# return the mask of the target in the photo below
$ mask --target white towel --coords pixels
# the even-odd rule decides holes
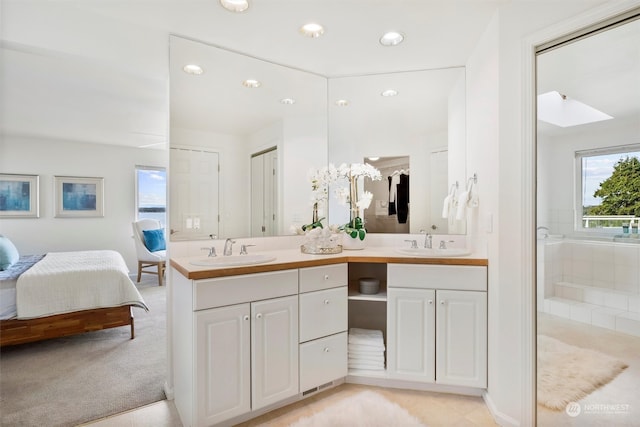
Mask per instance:
[[[464,191],[459,194],[457,207],[456,218],[457,220],[461,220],[465,219],[466,215],[467,202],[468,202],[469,197],[469,193],[468,191]]]
[[[472,208],[477,208],[479,205],[479,199],[478,194],[475,187],[477,186],[472,183],[471,184],[467,203],[467,207]]]
[[[380,362],[384,363],[384,356],[382,355],[374,356],[376,355],[354,355],[350,353],[349,353],[348,357],[348,361],[351,362],[362,362],[369,363],[367,362],[380,363]]]
[[[382,331],[378,330],[374,330],[355,328],[350,328],[348,338],[348,343],[357,344],[371,345],[376,346],[384,345]]]
[[[348,368],[351,369],[375,370],[383,370],[385,369],[384,364],[376,363],[354,362],[349,362],[348,364]]]
[[[357,344],[352,343],[348,344],[348,351],[361,352],[371,352],[369,351],[378,352],[384,352],[386,346],[382,345],[375,345]]]

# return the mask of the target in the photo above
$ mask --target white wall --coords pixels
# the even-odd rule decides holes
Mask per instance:
[[[524,287],[522,272],[532,268],[533,260],[522,255],[530,252],[525,245],[524,233],[527,203],[523,198],[523,165],[528,160],[523,158],[523,114],[532,107],[523,104],[523,79],[529,71],[523,68],[523,43],[528,35],[603,3],[598,1],[536,2],[509,2],[501,6],[467,63],[467,170],[469,174],[477,171],[480,208],[470,214],[468,226],[469,237],[475,247],[486,245],[489,261],[489,373],[488,402],[501,423],[517,425],[528,422],[532,401],[523,401],[527,389],[531,389],[525,361],[532,344],[523,332],[523,304],[533,305],[531,290]]]
[[[0,220],[0,231],[13,241],[21,254],[42,254],[48,252],[100,249],[112,249],[121,253],[132,273],[137,271],[137,261],[132,234],[132,223],[135,219],[135,165],[161,167],[168,167],[167,151],[163,150],[131,148],[26,137],[5,136],[0,145],[0,172],[39,175],[40,179],[40,218],[4,219]],[[104,202],[105,214],[103,218],[55,218],[53,202],[53,179],[55,175],[67,176],[104,177]]]

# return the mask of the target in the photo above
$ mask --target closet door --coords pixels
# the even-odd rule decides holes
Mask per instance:
[[[276,214],[278,197],[277,188],[277,180],[278,176],[277,163],[277,149],[273,149],[266,152],[259,153],[251,157],[251,236],[257,237],[277,235],[278,231],[276,226],[277,218]]]

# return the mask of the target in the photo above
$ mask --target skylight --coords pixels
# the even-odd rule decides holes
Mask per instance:
[[[537,109],[538,119],[543,121],[563,128],[612,119],[613,117],[602,112],[581,102],[563,95],[556,91],[553,91],[538,95],[538,104]]]

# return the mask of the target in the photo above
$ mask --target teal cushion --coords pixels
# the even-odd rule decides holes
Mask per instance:
[[[0,236],[0,270],[5,270],[18,261],[19,257],[19,253],[17,249],[10,239],[4,236]]]
[[[153,252],[162,250],[166,250],[166,244],[163,229],[155,229],[151,230],[143,230],[144,239],[145,245],[150,252]]]

